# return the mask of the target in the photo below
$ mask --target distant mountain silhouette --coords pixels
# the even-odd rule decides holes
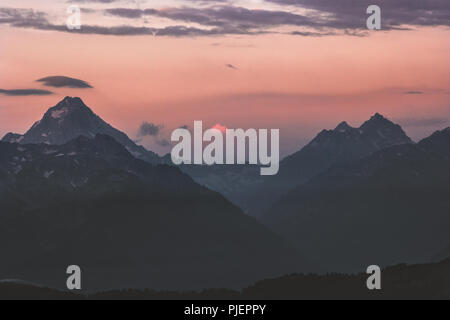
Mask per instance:
[[[378,300],[383,299],[450,299],[450,280],[448,276],[450,269],[450,258],[439,263],[418,265],[407,265],[403,264],[385,268],[382,272],[382,290],[369,291],[366,286],[368,275],[363,273],[353,275],[341,274],[315,275],[294,274],[273,279],[260,281],[255,284],[240,291],[225,289],[211,289],[200,291],[183,292],[179,291],[160,291],[149,289],[143,290],[131,289],[94,293],[86,295],[64,292],[17,282],[0,282],[0,299],[14,299],[75,300],[264,300],[286,300],[333,299],[337,300],[350,299]]]
[[[323,172],[334,165],[350,162],[362,158],[380,150],[391,146],[412,143],[411,139],[407,136],[400,126],[393,123],[389,120],[377,113],[362,125],[358,128],[352,128],[345,121],[340,124],[333,130],[324,130],[320,133],[307,145],[299,151],[281,161],[279,174],[275,176],[267,178],[261,190],[258,191],[262,200],[254,202],[252,211],[262,213],[267,207],[281,196],[295,187],[305,183],[317,175]]]
[[[279,174],[269,177],[260,177],[258,166],[186,166],[181,168],[197,182],[223,194],[230,200],[245,210],[249,214],[259,217],[274,202],[280,197],[295,187],[304,184],[312,178],[334,165],[360,159],[373,153],[391,146],[412,143],[411,139],[407,136],[400,126],[394,123],[377,113],[367,121],[359,128],[353,128],[345,122],[340,123],[334,130],[323,130],[307,145],[299,151],[281,160]]]
[[[50,110],[24,135],[8,133],[0,143],[0,251],[2,255],[0,279],[19,279],[54,287],[64,287],[66,278],[65,269],[70,264],[80,264],[89,290],[126,288],[181,289],[216,287],[238,288],[257,280],[300,271],[359,271],[374,263],[383,266],[401,263],[420,263],[450,257],[450,199],[450,129],[441,130],[414,145],[400,127],[377,113],[357,129],[342,121],[334,130],[324,130],[303,149],[281,161],[279,176],[260,177],[258,166],[165,166],[168,156],[161,158],[130,140],[127,136],[102,120],[78,98],[66,98]],[[261,217],[266,226],[245,214],[236,204],[252,215]],[[293,281],[310,281],[313,277],[288,278]]]
[[[93,139],[81,136],[63,145],[0,143],[0,250],[2,257],[0,268],[0,279],[20,279],[56,287],[65,287],[65,268],[75,263],[82,268],[87,290],[130,287],[137,288],[198,288],[214,286],[242,286],[255,280],[298,270],[306,270],[309,266],[283,241],[220,195],[200,186],[177,168],[165,165],[155,166],[136,158],[112,137],[97,134]]]
[[[41,120],[37,122],[23,135],[12,133],[8,133],[3,139],[3,141],[10,142],[15,142],[23,144],[38,143],[43,143],[53,145],[60,145],[68,142],[76,138],[81,135],[92,138],[97,134],[106,134],[112,137],[123,145],[136,157],[151,163],[156,164],[161,162],[159,156],[141,146],[136,145],[126,134],[114,128],[104,121],[98,116],[88,107],[84,103],[80,98],[75,98],[67,97],[46,112]]]
[[[273,205],[264,218],[266,224],[295,244],[308,258],[332,271],[356,271],[369,264],[387,265],[403,262],[412,263],[428,261],[450,243],[450,200],[448,196],[450,192],[450,129],[436,133],[416,144],[407,144],[395,146],[374,153],[362,159],[334,166],[290,192]]]

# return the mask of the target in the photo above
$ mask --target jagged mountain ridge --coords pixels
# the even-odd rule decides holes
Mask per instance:
[[[358,128],[351,127],[346,122],[342,122],[334,130],[323,130],[308,144],[297,152],[283,159],[280,163],[280,169],[278,175],[262,178],[258,176],[251,177],[247,174],[243,176],[245,180],[254,183],[247,183],[243,189],[239,189],[234,192],[228,191],[229,199],[254,216],[260,217],[276,200],[297,186],[304,184],[317,175],[325,171],[333,165],[350,162],[367,156],[378,151],[391,146],[412,143],[411,139],[405,133],[400,126],[377,113]]]
[[[257,166],[181,166],[182,170],[190,176],[198,183],[222,194],[249,214],[259,216],[278,198],[296,186],[304,183],[319,173],[327,169],[332,165],[360,158],[383,148],[393,145],[411,142],[401,128],[377,113],[359,128],[352,128],[345,121],[332,130],[324,130],[319,135],[300,151],[286,158],[281,161],[279,174],[274,177],[261,177]],[[36,122],[30,130],[23,135],[8,133],[2,141],[17,142],[22,144],[33,143],[62,144],[81,135],[92,138],[96,134],[106,134],[111,136],[123,145],[136,157],[153,164],[162,163],[171,164],[170,158],[166,157],[160,158],[156,154],[137,145],[122,132],[115,129],[105,122],[87,107],[80,98],[67,97],[54,107],[49,109],[40,121]]]
[[[362,158],[370,154],[391,146],[412,143],[412,141],[400,127],[381,115],[377,113],[358,128],[354,128],[350,126],[345,122],[341,123],[333,130],[324,130],[300,151],[284,159],[280,165],[280,175],[273,180],[280,179],[285,183],[298,185],[305,182],[319,173],[327,169],[332,165],[338,164]]]
[[[105,134],[112,137],[123,145],[136,157],[154,164],[162,163],[158,155],[133,142],[126,134],[114,128],[103,120],[97,115],[79,98],[66,97],[55,106],[51,108],[46,112],[41,120],[36,122],[24,135],[9,133],[3,138],[3,141],[10,142],[15,142],[23,144],[30,144],[43,143],[51,145],[60,145],[76,138],[81,135],[92,138],[97,134]]]

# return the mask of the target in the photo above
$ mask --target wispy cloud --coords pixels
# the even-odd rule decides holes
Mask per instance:
[[[318,32],[310,32],[294,31],[290,33],[293,35],[295,35],[309,37],[320,37],[333,35],[337,35],[337,33],[333,32],[326,32],[322,33]]]
[[[448,118],[438,117],[435,117],[431,118],[410,118],[396,119],[395,121],[399,123],[401,125],[405,127],[429,127],[441,125],[445,125],[449,123],[449,119]]]
[[[310,27],[320,30],[326,28],[338,30],[353,29],[366,30],[366,9],[374,1],[364,0],[357,1],[353,0],[267,0],[282,5],[294,5],[304,8],[312,9],[316,11],[303,14],[293,13],[291,9],[275,10],[251,9],[229,5],[226,1],[222,1],[222,5],[217,5],[220,1],[214,1],[215,5],[200,8],[183,6],[178,8],[150,9],[120,8],[113,8],[105,10],[106,14],[132,19],[141,18],[147,16],[156,16],[178,21],[192,22],[206,26],[242,28],[246,29],[257,28],[265,28],[284,25]],[[450,26],[450,2],[446,0],[415,1],[405,0],[394,1],[390,0],[382,0],[378,2],[383,11],[383,29],[388,30],[397,29],[408,30],[401,25],[430,26]],[[299,35],[308,35],[317,36],[317,33],[304,33]]]
[[[143,122],[138,131],[138,136],[141,137],[150,136],[155,137],[159,135],[161,131],[164,127],[163,125],[160,125],[148,122]]]
[[[142,138],[149,137],[151,137],[156,144],[161,147],[167,147],[171,146],[171,142],[167,139],[165,138],[163,133],[164,125],[160,124],[157,124],[149,122],[143,122],[140,127],[139,127],[137,136],[139,137],[138,142],[142,141]]]
[[[6,95],[9,96],[36,96],[51,95],[54,93],[53,92],[45,90],[33,89],[14,89],[10,90],[0,89],[0,94]]]
[[[403,92],[403,94],[410,95],[420,95],[424,93],[421,91],[405,91],[407,92]]]
[[[103,3],[107,4],[116,2],[120,2],[124,0],[69,0],[66,2],[71,3]]]
[[[367,19],[366,10],[369,5],[376,4],[382,8],[382,28],[386,30],[391,29],[396,29],[403,25],[422,26],[450,26],[450,1],[446,0],[427,0],[422,1],[400,0],[376,0],[378,1],[367,0],[266,0],[281,5],[287,5],[316,10],[320,14],[328,14],[329,26],[333,26],[337,28],[364,28]]]
[[[53,31],[91,35],[92,34],[114,36],[142,36],[146,35],[155,36],[170,36],[174,37],[191,36],[209,36],[229,34],[253,34],[258,33],[250,31],[245,28],[239,29],[228,27],[205,29],[180,25],[169,26],[161,28],[155,28],[129,25],[107,26],[83,25],[81,29],[69,30],[66,25],[58,25],[50,23],[47,19],[47,15],[42,12],[36,12],[30,9],[22,9],[0,8],[0,24],[8,24],[14,27],[49,31]]]
[[[35,81],[40,82],[41,82],[46,86],[59,88],[63,87],[72,88],[78,88],[82,89],[93,88],[89,83],[83,80],[68,77],[62,76],[49,76],[51,77],[46,77]]]

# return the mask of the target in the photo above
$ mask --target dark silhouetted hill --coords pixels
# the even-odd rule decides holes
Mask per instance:
[[[123,146],[107,135],[96,135],[94,139],[81,136],[63,145],[0,143],[0,250],[2,257],[0,268],[0,279],[20,279],[61,289],[66,283],[66,267],[75,264],[81,266],[88,290],[103,290],[115,288],[204,288],[218,286],[241,286],[258,279],[304,269],[310,267],[284,241],[218,194],[199,185],[175,167],[164,165],[155,166],[136,158]]]
[[[403,264],[385,268],[382,272],[382,278],[381,282],[382,290],[378,291],[371,291],[367,289],[366,283],[368,275],[364,273],[353,275],[337,274],[319,275],[308,275],[296,274],[269,280],[260,281],[255,284],[240,291],[225,289],[212,289],[201,291],[164,291],[127,289],[104,292],[88,295],[78,295],[35,286],[10,283],[0,283],[0,299],[73,299],[108,300],[292,300],[333,299],[337,300],[352,299],[360,300],[401,299],[425,299],[446,300],[450,299],[450,260],[446,260],[439,263],[418,265],[407,265]]]

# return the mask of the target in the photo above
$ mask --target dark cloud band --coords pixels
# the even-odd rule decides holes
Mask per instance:
[[[54,93],[53,92],[45,90],[33,89],[14,89],[10,90],[0,89],[0,94],[6,95],[9,96],[38,96],[51,95]]]
[[[64,87],[71,88],[78,88],[82,89],[93,88],[88,82],[78,79],[62,76],[50,76],[52,77],[47,77],[37,80],[37,82],[41,82],[46,86],[60,88]]]
[[[446,0],[379,0],[375,1],[371,0],[266,0],[281,5],[288,5],[315,10],[319,13],[324,13],[329,14],[329,26],[339,28],[351,28],[364,26],[367,18],[366,9],[371,5],[376,4],[382,9],[382,30],[397,29],[400,25],[423,26],[450,26],[450,1]]]
[[[135,36],[142,35],[182,37],[187,36],[208,36],[234,34],[258,34],[274,32],[273,27],[293,26],[306,29],[289,33],[293,35],[308,36],[314,37],[341,34],[345,35],[366,36],[366,9],[373,1],[364,0],[267,0],[282,6],[277,10],[251,9],[233,6],[226,1],[214,0],[209,6],[154,9],[111,8],[104,10],[105,14],[128,19],[144,19],[149,16],[154,16],[171,20],[175,25],[162,28],[144,27],[130,25],[112,26],[105,26],[83,25],[80,30],[70,30],[64,25],[56,25],[49,22],[45,13],[24,9],[0,8],[0,24],[7,24],[16,27],[85,34],[93,34],[119,36]],[[422,1],[400,0],[378,0],[377,4],[382,8],[382,30],[406,30],[411,26],[450,26],[450,0],[427,0]],[[117,1],[111,0],[69,0],[73,2],[94,2],[111,3]],[[291,6],[302,8],[311,9],[302,14],[293,12]],[[198,27],[182,25],[193,23]]]

